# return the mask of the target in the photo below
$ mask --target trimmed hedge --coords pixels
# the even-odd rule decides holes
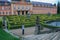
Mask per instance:
[[[49,27],[49,28],[55,28],[55,27],[53,27],[46,24],[46,21],[51,21],[51,20],[54,21],[54,20],[60,20],[60,16],[59,15],[55,15],[55,14],[53,15],[52,13],[49,17],[47,14],[45,14],[43,15],[41,14],[39,15],[38,13],[37,15],[31,15],[30,19],[28,21],[27,16],[7,16],[8,26],[9,29],[14,29],[14,28],[21,28],[22,23],[25,25],[25,27],[31,27],[31,26],[35,26],[36,23],[36,16],[39,16],[40,19],[40,23],[42,26]],[[16,26],[14,26],[15,24]],[[13,26],[14,26],[14,27]],[[57,28],[57,27],[56,28]]]

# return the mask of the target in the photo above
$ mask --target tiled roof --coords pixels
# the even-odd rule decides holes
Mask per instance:
[[[32,2],[33,7],[34,6],[43,5],[50,6],[50,7],[54,6],[54,5],[50,3],[38,2]]]
[[[30,0],[25,0],[26,2],[30,2]],[[14,1],[21,1],[19,0],[11,0]]]
[[[30,2],[30,0],[26,0],[26,2]]]
[[[14,1],[21,1],[19,0],[11,0]]]
[[[12,4],[8,1],[0,1],[0,6],[6,6],[4,5],[8,6]],[[6,2],[7,4],[8,5],[5,4]]]
[[[0,0],[1,1],[9,1],[7,0]]]

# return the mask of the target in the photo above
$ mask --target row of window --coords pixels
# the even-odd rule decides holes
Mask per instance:
[[[14,6],[14,10],[30,10],[32,8],[30,7],[26,7],[26,8],[23,6],[17,6],[19,7]]]
[[[51,8],[55,6],[52,5],[40,5],[36,4],[38,5],[34,4],[33,5],[33,6],[37,6],[44,7],[51,7]]]
[[[48,10],[50,8],[33,8],[33,10]],[[50,9],[51,11],[51,8]]]
[[[11,12],[0,12],[0,15],[7,15],[11,14]]]
[[[1,8],[0,9],[1,10],[10,10],[10,7],[3,7]]]

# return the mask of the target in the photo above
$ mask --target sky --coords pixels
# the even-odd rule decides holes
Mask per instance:
[[[54,3],[58,4],[56,3],[59,1],[60,3],[60,0],[32,0],[31,1],[43,2],[55,4]],[[9,0],[9,1],[10,1],[11,0]]]

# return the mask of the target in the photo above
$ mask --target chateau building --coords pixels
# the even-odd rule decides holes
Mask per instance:
[[[57,13],[57,9],[56,5],[54,5],[50,3],[37,2],[30,2],[30,0],[11,0],[11,2],[5,1],[0,1],[0,15],[26,15],[29,11],[31,15],[32,14],[49,14],[47,13],[56,14]]]
[[[11,13],[11,3],[7,1],[0,1],[0,15],[10,15]]]

